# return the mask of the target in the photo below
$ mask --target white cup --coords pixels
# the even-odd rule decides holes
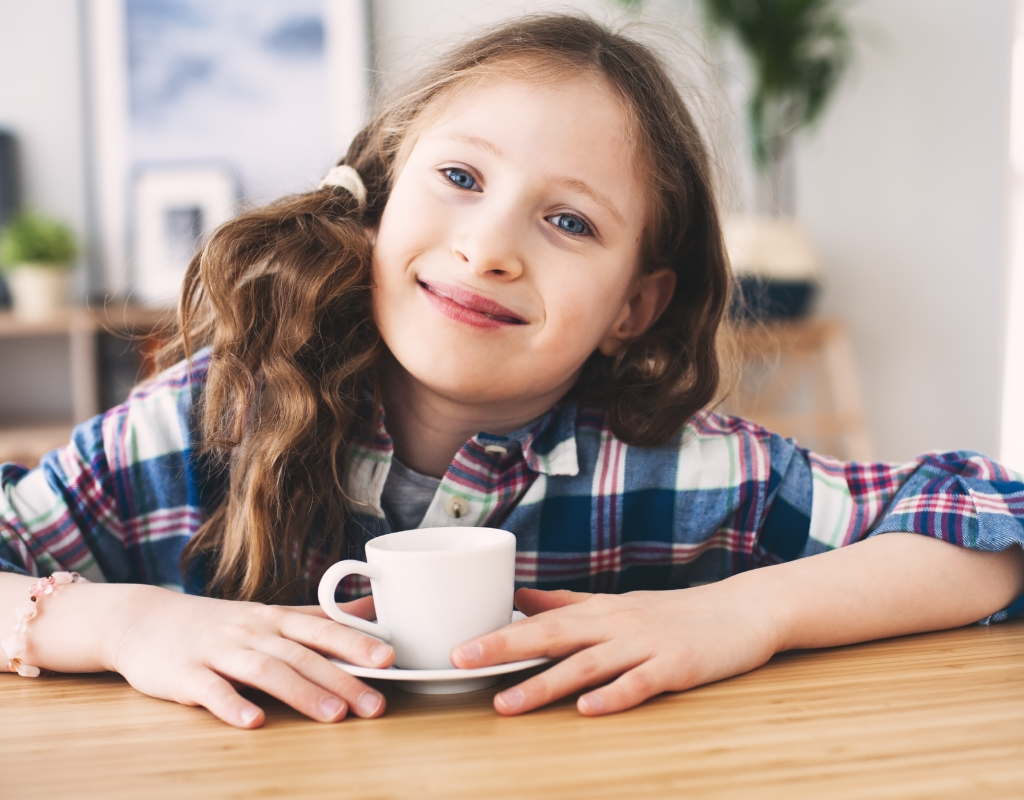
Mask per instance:
[[[420,529],[391,533],[372,540],[366,544],[367,562],[349,560],[336,563],[325,572],[318,587],[318,602],[331,619],[390,643],[395,651],[395,666],[405,669],[451,669],[450,652],[456,645],[510,624],[513,607],[515,556],[515,536],[507,531],[488,528],[449,528]],[[378,622],[372,623],[341,611],[334,600],[338,582],[351,573],[370,577]]]

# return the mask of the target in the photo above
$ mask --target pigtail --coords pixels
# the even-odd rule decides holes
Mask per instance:
[[[406,130],[432,96],[428,93],[384,111],[355,137],[342,163],[356,169],[367,191],[364,203],[339,186],[288,197],[238,216],[217,230],[186,270],[175,329],[155,359],[160,370],[210,348],[207,381],[197,403],[194,423],[203,469],[221,473],[223,494],[207,500],[207,517],[183,550],[181,565],[185,575],[200,567],[206,593],[231,599],[291,602],[310,595],[317,564],[337,560],[349,545],[344,539],[349,510],[344,484],[351,436],[374,425],[381,401],[377,365],[384,348],[374,320],[372,302],[372,236],[389,195],[395,156]]]
[[[160,355],[162,363],[193,357],[199,348],[210,347],[209,372],[197,419],[203,451],[213,466],[229,471],[225,498],[186,546],[182,562],[186,568],[201,556],[210,569],[206,577],[208,593],[235,599],[272,599],[283,593],[292,599],[304,593],[303,570],[310,556],[309,531],[314,518],[336,536],[327,545],[329,558],[341,551],[345,517],[343,482],[349,433],[361,422],[358,409],[377,405],[361,401],[365,392],[376,393],[375,366],[383,346],[373,320],[371,290],[371,246],[363,212],[351,194],[336,187],[287,198],[240,216],[218,229],[187,269],[179,310],[179,333]]]

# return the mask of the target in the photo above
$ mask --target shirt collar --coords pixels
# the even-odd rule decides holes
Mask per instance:
[[[496,437],[481,433],[475,438],[485,445],[494,444],[509,446],[518,445],[522,450],[527,466],[535,472],[553,476],[561,475],[574,476],[579,473],[576,440],[577,405],[573,401],[558,404],[536,420],[504,437]]]
[[[510,448],[518,446],[522,451],[527,466],[535,472],[553,476],[576,476],[579,472],[576,439],[577,417],[577,403],[568,401],[557,404],[542,416],[505,436],[497,436],[482,432],[471,439],[484,447],[495,445]],[[390,463],[393,452],[393,442],[385,427],[385,413],[381,407],[376,429],[365,433],[357,438],[354,455],[358,458]]]

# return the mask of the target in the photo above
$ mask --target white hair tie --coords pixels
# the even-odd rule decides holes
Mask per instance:
[[[346,165],[338,165],[331,168],[318,186],[318,190],[330,187],[339,187],[345,189],[355,198],[360,207],[365,205],[367,192],[364,184],[359,174],[353,167]]]

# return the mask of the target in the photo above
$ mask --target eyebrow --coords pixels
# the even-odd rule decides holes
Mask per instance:
[[[596,190],[582,180],[566,176],[554,176],[551,181],[588,197],[611,213],[621,225],[626,225],[625,220],[623,216],[606,196]],[[502,158],[503,153],[495,144],[484,138],[463,134],[453,133],[448,138],[484,149]]]
[[[603,207],[608,211],[617,219],[620,224],[625,225],[625,219],[606,196],[599,192],[583,181],[575,178],[561,176],[557,176],[551,179],[556,183],[586,196]]]
[[[448,138],[487,150],[502,158],[503,153],[496,145],[489,141],[479,137],[463,134],[459,134],[455,133],[450,135]]]

